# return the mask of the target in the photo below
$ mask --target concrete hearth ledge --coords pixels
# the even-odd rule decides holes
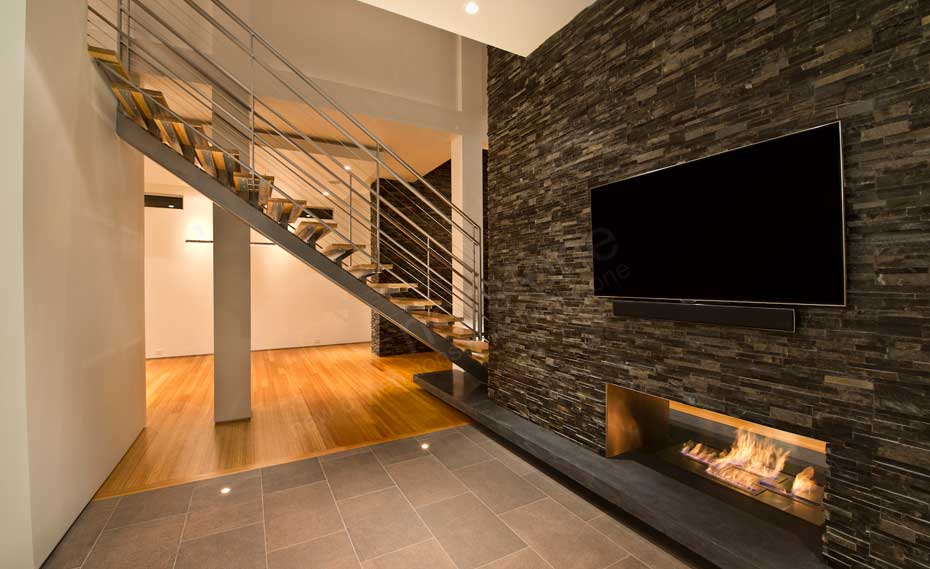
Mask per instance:
[[[461,411],[491,431],[585,488],[723,569],[822,569],[826,567],[819,555],[794,534],[772,523],[754,516],[737,507],[695,490],[688,485],[632,460],[606,459],[489,401],[484,385],[462,372],[442,371],[415,375],[413,380],[431,394]]]

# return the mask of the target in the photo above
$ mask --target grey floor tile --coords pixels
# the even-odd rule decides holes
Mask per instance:
[[[601,510],[583,498],[548,476],[539,471],[525,476],[529,482],[579,517],[585,520],[590,520],[604,513]]]
[[[486,451],[457,431],[444,431],[420,438],[420,440],[429,444],[429,451],[451,470],[462,468],[480,462],[488,460],[492,458]]]
[[[176,554],[185,516],[178,515],[137,524],[104,531],[100,536],[98,541],[82,569],[172,569]]]
[[[552,569],[550,565],[541,558],[530,547],[483,566],[479,569]]]
[[[343,529],[342,523],[328,484],[324,481],[270,494],[264,497],[266,535],[268,551],[272,551],[317,538]]]
[[[649,567],[636,558],[632,556],[628,556],[628,557],[614,564],[606,569],[649,569]]]
[[[367,561],[362,565],[363,569],[457,569],[435,539],[431,540],[404,548],[398,551]]]
[[[532,464],[507,448],[502,445],[492,441],[491,443],[479,445],[492,456],[514,472],[521,476],[526,476],[533,473],[538,472],[538,469]]]
[[[189,512],[182,539],[184,541],[201,538],[208,535],[262,522],[262,506],[261,499],[257,498],[248,502],[237,502],[223,503]]]
[[[624,549],[652,569],[690,569],[692,565],[654,543],[633,529],[608,515],[602,515],[588,522],[596,529],[612,540],[615,544]]]
[[[324,455],[319,457],[319,459],[322,463],[331,462],[335,460],[339,460],[347,457],[371,452],[371,446],[363,446]]]
[[[195,486],[190,505],[190,511],[196,511],[213,507],[219,505],[249,502],[261,498],[261,482],[259,472],[251,471],[248,476],[244,473],[221,477],[199,483]]]
[[[476,426],[474,425],[465,425],[454,430],[469,438],[473,442],[481,446],[482,446],[496,442],[490,436]]]
[[[41,569],[74,569],[82,564],[116,508],[119,498],[113,498],[105,500],[92,501],[84,509],[43,565]]]
[[[265,548],[263,526],[259,523],[190,541],[181,544],[175,569],[265,569]]]
[[[407,438],[377,445],[371,447],[372,452],[376,455],[380,462],[386,466],[428,455],[428,451],[420,447],[423,444],[415,438]]]
[[[263,492],[267,494],[318,482],[325,479],[321,468],[319,459],[313,458],[278,465],[261,469],[262,484]]]
[[[175,486],[126,496],[122,497],[107,527],[109,529],[176,515],[187,513],[194,487],[190,484],[180,486]]]
[[[341,501],[338,505],[360,560],[364,561],[428,539],[431,535],[397,487],[392,487],[381,491]]]
[[[455,473],[464,484],[495,513],[499,514],[530,503],[545,497],[543,493],[523,478],[519,476],[496,460],[476,464],[456,471]]]
[[[337,500],[342,500],[383,489],[395,485],[376,457],[370,452],[348,456],[338,460],[329,461],[324,464],[324,471]]]
[[[498,559],[525,547],[525,543],[473,495],[469,493],[420,508],[418,511],[442,546],[460,569],[472,569]]]
[[[262,521],[262,500],[260,475],[257,470],[226,476],[199,483],[195,486],[182,540],[186,541],[203,537],[210,534],[231,530]]]
[[[547,498],[502,514],[501,518],[544,559],[556,569],[602,569],[617,561],[621,560],[629,554],[551,498]]]
[[[268,569],[360,569],[352,544],[344,531],[270,553],[268,557]]]
[[[419,507],[462,494],[467,491],[466,487],[444,466],[434,456],[428,455],[420,458],[386,467],[389,473],[414,507]]]

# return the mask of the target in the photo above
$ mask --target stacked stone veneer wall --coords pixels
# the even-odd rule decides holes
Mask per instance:
[[[828,441],[829,474],[824,556],[834,567],[930,567],[930,100],[930,4],[922,1],[662,1],[598,0],[526,59],[489,49],[489,163],[486,223],[490,299],[487,310],[493,347],[489,379],[492,399],[521,415],[599,453],[604,449],[604,385],[613,383]],[[796,334],[611,317],[611,301],[592,296],[589,188],[610,181],[836,120],[842,120],[845,158],[849,300],[847,308],[801,308]]]

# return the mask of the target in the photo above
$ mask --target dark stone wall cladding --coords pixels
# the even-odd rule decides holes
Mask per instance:
[[[424,280],[423,267],[411,261],[404,249],[420,258],[425,258],[425,249],[420,240],[423,236],[396,213],[385,206],[381,211],[394,222],[382,221],[382,228],[393,241],[384,238],[384,245],[375,255],[380,255],[381,262],[392,264],[398,277],[386,274],[376,278],[381,282],[412,282],[417,278]],[[381,189],[383,199],[416,223],[434,238],[444,236],[443,246],[451,250],[450,225],[432,210],[423,211],[427,207],[410,196],[410,191],[395,181],[382,178]],[[387,356],[429,351],[429,348],[377,313],[372,311],[371,338],[372,353],[379,356]],[[451,162],[447,161],[422,177],[446,198],[451,199]],[[451,214],[451,209],[432,193],[420,181],[412,185],[438,207]],[[443,266],[438,260],[442,253],[432,250],[430,263],[442,276],[451,281],[452,270],[447,265]]]
[[[594,451],[604,451],[604,383],[610,382],[828,441],[831,473],[826,501],[829,514],[823,553],[834,567],[930,567],[930,100],[930,1],[749,1],[599,0],[527,58],[489,49],[490,156],[487,225],[490,335],[494,345],[489,384],[494,401]],[[846,189],[849,307],[800,309],[798,333],[790,334],[611,317],[611,301],[593,297],[589,187],[836,120],[843,122]]]

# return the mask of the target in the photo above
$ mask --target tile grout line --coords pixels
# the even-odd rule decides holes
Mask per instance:
[[[497,559],[490,561],[475,568],[476,569],[482,569],[486,568],[492,564],[509,558],[515,556],[520,553],[528,550],[533,551],[529,546],[520,549],[506,555]]]
[[[182,525],[182,529],[179,535],[177,547],[174,560],[172,564],[172,569],[175,569],[180,555],[180,551],[182,544],[183,536],[186,529],[187,521],[189,517],[190,513],[190,509],[192,504],[194,492],[196,489],[196,487],[192,487],[191,491],[191,495],[185,515],[184,521]]]
[[[188,543],[211,537],[224,533],[242,529],[249,526],[256,525],[263,522],[250,522],[239,525],[225,529],[218,530],[199,536],[195,538],[184,540],[182,535],[182,544]]]
[[[459,566],[441,543],[436,537],[432,530],[397,483],[396,481],[377,455],[375,455],[375,458],[381,466],[382,469],[394,484],[400,494],[417,517],[422,525],[428,532],[433,540],[435,540],[446,557],[454,567],[459,567]],[[437,458],[436,461],[442,463]]]
[[[269,565],[268,557],[269,553],[267,541],[267,535],[266,520],[264,498],[264,484],[263,480],[264,476],[264,468],[260,468],[259,471],[260,499],[261,511],[261,520],[263,535],[265,569],[268,569]]]
[[[107,525],[109,524],[115,514],[117,509],[122,501],[122,497],[118,497],[115,505],[113,509],[99,533],[78,567],[75,569],[82,569],[87,562],[103,534],[106,530]]]
[[[336,499],[334,498],[337,503],[347,501],[372,495],[390,488],[393,486],[386,486],[386,487],[356,495],[340,499]],[[393,487],[397,487],[396,483],[394,483]]]
[[[364,564],[368,563],[405,550],[432,541],[437,541],[438,545],[438,540],[431,536],[427,538],[420,541],[403,546],[395,550],[380,554],[365,561]]]
[[[633,552],[618,544],[604,532],[600,530],[588,521],[585,521],[593,530],[603,536],[616,546],[627,552],[627,557],[632,557],[647,567],[652,567],[648,564],[643,560],[636,556]],[[606,513],[602,513],[601,515],[595,516],[592,520],[602,517],[611,517]],[[624,527],[634,533],[636,533],[633,529],[624,525]],[[656,546],[650,542],[650,545],[652,545],[661,551],[665,551]],[[646,541],[649,541],[644,538],[637,533],[637,536]]]
[[[546,565],[552,569],[554,569],[554,567],[528,543],[521,538],[506,522],[501,516],[497,514],[478,496],[468,488],[469,492],[491,513],[491,515],[495,517],[502,523],[522,542],[542,560]],[[439,462],[452,476],[461,481],[452,469],[448,468],[442,461],[437,458],[437,462]],[[544,491],[540,490],[544,496],[551,499]],[[500,560],[499,559],[493,560],[488,563],[490,563]],[[519,508],[514,508],[508,511],[513,511]],[[528,484],[530,482],[526,481]]]
[[[281,547],[268,551],[269,554],[281,551],[313,542],[342,533],[346,533],[346,530],[340,529],[335,531],[325,534],[309,539],[297,542]]]
[[[334,492],[330,484],[323,462],[320,461],[321,470],[324,476],[324,481],[328,488],[341,523],[341,524],[355,556],[360,568],[362,563],[355,544],[345,522],[345,520],[335,496]]]

